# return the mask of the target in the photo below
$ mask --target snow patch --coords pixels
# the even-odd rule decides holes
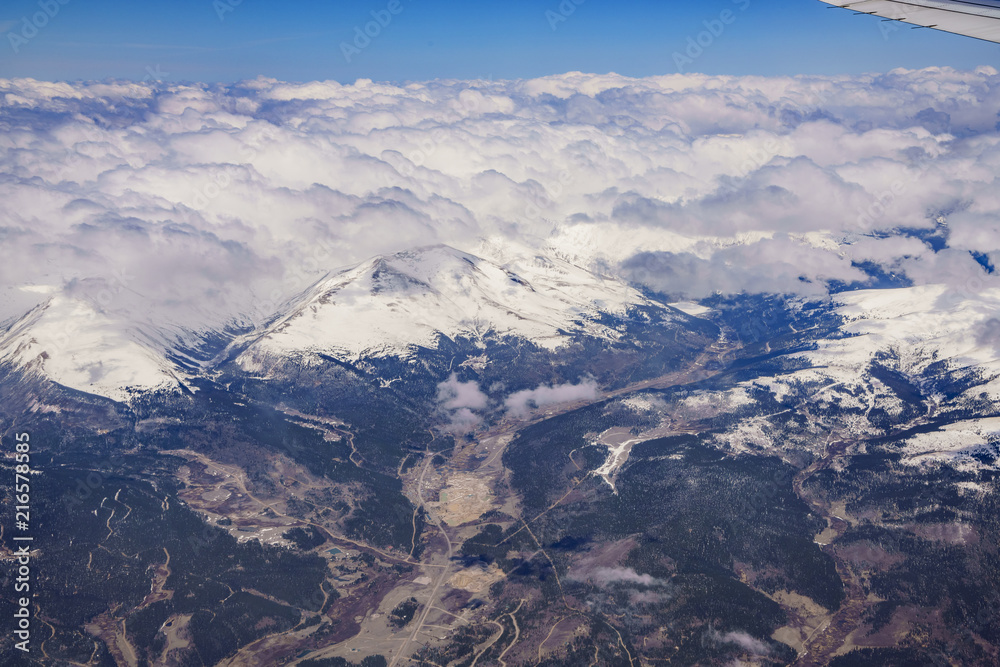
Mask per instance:
[[[670,306],[693,317],[701,317],[714,311],[711,308],[704,306],[692,301],[682,301],[667,304]]]

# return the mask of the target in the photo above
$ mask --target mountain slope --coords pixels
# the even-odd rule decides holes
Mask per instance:
[[[473,357],[490,344],[514,340],[531,342],[544,355],[585,339],[600,347],[631,342],[628,325],[662,324],[690,319],[686,315],[647,298],[618,280],[601,277],[560,259],[516,251],[503,258],[504,265],[440,244],[373,258],[327,277],[276,315],[268,327],[238,337],[235,331],[190,331],[168,322],[145,322],[140,317],[143,303],[138,295],[112,312],[71,290],[57,292],[10,327],[0,339],[0,362],[31,372],[63,386],[124,402],[135,392],[180,387],[183,378],[209,371],[234,355],[242,371],[254,372],[274,364],[326,355],[351,363],[361,360],[397,359],[411,362],[443,342],[461,340]]]
[[[56,294],[38,306],[14,324],[0,339],[0,361],[41,376],[69,388],[121,401],[127,400],[132,390],[141,391],[177,387],[180,383],[176,370],[154,343],[136,327],[110,316],[85,299]]]
[[[837,295],[838,312],[846,321],[842,330],[848,337],[832,342],[823,342],[816,353],[809,355],[811,360],[818,365],[841,367],[848,374],[855,373],[867,364],[872,355],[889,350],[895,350],[902,354],[950,361],[959,366],[975,365],[993,371],[1000,370],[996,348],[990,334],[990,323],[1000,311],[1000,290],[981,290],[974,295],[960,293],[944,285],[924,285],[914,287],[850,292]]]
[[[621,338],[621,332],[607,322],[607,316],[624,316],[632,306],[659,306],[667,317],[670,312],[619,281],[602,278],[561,260],[535,256],[505,267],[446,246],[431,246],[384,257],[377,257],[327,278],[306,294],[292,309],[259,335],[238,358],[239,365],[250,371],[266,359],[321,351],[349,361],[367,357],[410,357],[418,347],[436,348],[441,335],[447,338],[465,337],[479,342],[511,336],[525,339],[552,351],[581,335],[611,341]]]

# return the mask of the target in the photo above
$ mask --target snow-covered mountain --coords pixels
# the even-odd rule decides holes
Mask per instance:
[[[335,274],[320,282],[263,332],[259,333],[236,360],[244,369],[253,370],[272,359],[321,352],[347,360],[385,356],[410,357],[418,347],[436,348],[440,335],[452,339],[462,337],[481,342],[489,338],[520,337],[548,349],[555,349],[582,335],[608,340],[620,339],[622,332],[602,321],[607,315],[622,316],[633,306],[659,306],[668,319],[670,311],[618,280],[601,277],[562,260],[537,255],[521,256],[502,265],[443,245],[438,245],[374,258]]]
[[[852,435],[859,440],[911,426],[927,427],[907,435],[899,449],[905,463],[965,460],[984,447],[1000,441],[1000,422],[994,418],[1000,399],[1000,291],[992,290],[964,293],[943,285],[853,291],[836,295],[832,305],[842,324],[832,335],[815,336],[813,349],[788,355],[787,367],[797,369],[743,382],[730,395],[702,397],[713,404],[748,402],[755,387],[767,387],[782,405],[809,404],[813,431],[806,439],[788,438],[781,424],[783,411],[734,423],[720,438],[736,451],[774,448],[803,449],[827,444],[832,433]]]
[[[121,401],[127,399],[131,391],[145,391],[179,386],[178,370],[168,359],[165,349],[137,327],[110,315],[86,299],[59,293],[53,295],[14,324],[0,339],[0,361],[73,389]]]
[[[74,291],[57,291],[0,335],[0,363],[26,370],[69,388],[124,401],[134,392],[181,387],[189,377],[214,368],[213,360],[235,359],[242,372],[259,373],[287,361],[312,363],[326,356],[349,362],[389,358],[412,361],[447,340],[463,339],[484,351],[489,343],[519,339],[552,351],[585,338],[612,344],[643,334],[623,324],[639,314],[652,326],[682,325],[691,316],[648,298],[617,279],[602,277],[559,258],[508,247],[494,248],[482,247],[488,259],[440,244],[373,258],[329,275],[276,313],[267,326],[234,339],[232,332],[190,331],[169,323],[142,321],[125,308],[112,312]],[[906,288],[858,291],[836,295],[833,307],[843,321],[837,336],[816,335],[813,350],[794,354],[808,362],[808,368],[754,382],[770,386],[780,397],[797,385],[827,386],[822,395],[867,411],[884,402],[899,402],[868,371],[874,360],[911,379],[930,400],[933,391],[926,377],[945,368],[971,367],[984,370],[984,380],[974,388],[1000,398],[998,350],[1000,346],[1000,293],[954,294],[941,285]],[[692,304],[679,305],[697,316],[711,311]]]
[[[917,378],[924,374],[932,364],[937,368],[974,368],[982,370],[985,376],[1000,375],[1000,320],[1000,290],[980,290],[974,294],[957,292],[945,285],[924,285],[905,288],[862,290],[835,295],[835,312],[844,319],[837,338],[817,340],[817,349],[804,354],[812,368],[798,374],[830,379],[842,386],[863,385],[866,381],[866,370],[872,362],[891,358],[893,368],[904,375]],[[987,389],[996,398],[1000,398],[1000,382],[992,382],[977,390]]]
[[[958,366],[978,366],[1000,372],[997,350],[990,339],[989,323],[1000,315],[1000,290],[990,289],[980,290],[975,293],[963,293],[943,285],[923,285],[915,287],[848,292],[837,296],[837,312],[846,320],[842,330],[849,337],[821,344],[820,350],[810,355],[810,360],[819,365],[842,368],[849,373],[863,367],[876,352],[893,349],[917,363],[916,358],[947,360]]]
[[[599,276],[563,260],[504,248],[503,264],[440,245],[373,258],[327,277],[275,315],[269,326],[234,339],[230,333],[192,332],[170,323],[143,321],[126,307],[110,312],[92,300],[71,291],[56,291],[0,336],[0,362],[31,371],[64,386],[117,400],[126,400],[132,392],[179,387],[188,375],[212,369],[211,360],[229,340],[229,352],[218,359],[237,357],[238,365],[250,372],[283,360],[308,358],[316,352],[347,361],[385,357],[411,358],[420,348],[435,348],[441,338],[466,338],[478,342],[515,337],[552,350],[583,336],[610,341],[621,339],[624,330],[614,321],[636,306],[657,309],[660,322],[684,315],[648,299],[619,280]],[[141,310],[139,300],[132,310]]]

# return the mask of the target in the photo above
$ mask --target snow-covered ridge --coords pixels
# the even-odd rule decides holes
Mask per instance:
[[[178,386],[179,382],[175,371],[163,353],[137,329],[109,316],[87,300],[58,294],[51,297],[13,325],[0,340],[0,361],[37,373],[63,386],[120,401],[127,400],[131,390],[144,391]]]
[[[972,460],[973,455],[982,452],[993,452],[1000,441],[1000,418],[983,418],[954,423],[943,426],[940,430],[914,435],[905,441],[903,449],[905,456],[903,463],[911,465],[916,465],[939,461],[947,461],[959,464],[975,464]]]
[[[664,321],[673,311],[649,300],[619,280],[600,277],[563,260],[530,253],[510,245],[491,249],[494,262],[441,244],[374,258],[330,275],[299,298],[288,302],[268,327],[233,341],[226,354],[215,357],[214,346],[229,334],[187,329],[181,324],[142,320],[143,302],[140,294],[122,294],[112,313],[78,290],[48,290],[49,297],[0,335],[0,362],[35,373],[65,387],[126,402],[134,392],[178,387],[188,374],[206,370],[235,351],[243,368],[253,371],[262,363],[305,357],[318,351],[347,361],[384,356],[409,357],[422,348],[434,348],[442,337],[454,338],[519,337],[553,350],[581,334],[613,341],[624,335],[605,316],[625,316],[632,305],[659,306]]]
[[[981,290],[973,294],[960,292],[946,285],[924,285],[905,288],[862,290],[840,294],[835,297],[836,312],[844,319],[838,337],[818,339],[816,349],[796,355],[809,361],[811,367],[771,378],[757,378],[752,384],[766,387],[781,401],[800,383],[816,387],[812,400],[835,401],[841,408],[863,410],[866,415],[877,407],[895,416],[904,406],[897,395],[871,376],[872,364],[876,363],[912,380],[924,395],[928,411],[945,398],[934,393],[932,378],[941,375],[943,369],[979,371],[984,379],[969,390],[971,399],[984,391],[996,401],[1000,398],[1000,290]]]
[[[1000,289],[981,290],[972,295],[959,292],[945,285],[924,285],[915,287],[877,290],[864,290],[840,294],[835,299],[840,303],[837,312],[847,320],[841,331],[851,336],[843,339],[821,341],[818,350],[807,355],[813,363],[833,369],[837,368],[848,374],[856,373],[866,366],[875,354],[881,351],[894,350],[903,365],[929,363],[931,355],[959,366],[978,366],[1000,372],[997,345],[989,339],[988,323],[1000,316]]]
[[[501,265],[447,246],[439,245],[374,258],[327,278],[312,289],[284,316],[274,323],[237,359],[244,368],[252,369],[263,359],[320,351],[346,359],[388,356],[408,357],[416,347],[435,348],[440,337],[467,337],[481,341],[488,336],[519,336],[551,350],[568,343],[574,335],[587,335],[610,340],[619,339],[622,333],[598,321],[604,314],[625,315],[630,306],[654,303],[620,281],[603,278],[564,261],[540,256],[524,256]]]
[[[941,284],[899,288],[852,291],[834,296],[833,308],[842,319],[836,335],[815,338],[816,349],[790,354],[795,360],[809,362],[805,367],[746,380],[737,387],[746,393],[712,391],[698,392],[670,406],[672,416],[683,418],[686,409],[694,416],[712,416],[719,405],[737,406],[761,389],[771,392],[773,400],[784,404],[738,420],[714,437],[720,447],[734,452],[819,451],[836,438],[852,437],[859,442],[891,431],[929,424],[939,425],[937,429],[908,437],[900,450],[907,464],[932,462],[976,468],[978,455],[995,455],[1000,438],[1000,418],[967,419],[987,401],[1000,402],[1000,290],[983,289],[972,292]],[[791,437],[783,419],[800,405],[808,405],[810,418],[808,429]]]

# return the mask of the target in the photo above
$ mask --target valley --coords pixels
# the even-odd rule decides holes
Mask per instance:
[[[84,2],[54,16],[55,0],[31,0],[39,7],[1,17],[18,52],[14,78],[0,78],[0,270],[0,570],[1,666],[22,667],[995,667],[1000,664],[1000,314],[1000,73],[958,36],[917,29],[831,60],[820,52],[824,33],[838,54],[856,21],[893,31],[902,23],[821,10],[825,5],[726,1],[739,26],[697,3],[562,3],[536,9],[501,2],[448,11],[430,3],[307,3],[305,14],[271,2],[130,3],[127,12],[86,21]],[[801,42],[807,54],[768,65],[768,54]],[[676,72],[648,70],[683,44]],[[840,75],[809,74],[809,52],[820,69],[840,61]],[[429,78],[384,79],[406,69]]]
[[[920,300],[844,297],[845,306],[754,297],[708,299],[693,315],[557,263],[521,268],[523,275],[437,246],[360,265],[315,287],[265,330],[231,338],[210,369],[177,371],[178,389],[132,390],[124,402],[83,393],[46,377],[48,358],[9,371],[36,407],[18,419],[49,442],[46,516],[66,509],[39,544],[46,659],[80,664],[386,666],[733,664],[848,666],[875,655],[891,664],[955,653],[971,664],[986,664],[996,655],[993,618],[981,613],[1000,592],[971,581],[993,581],[998,532],[994,515],[1000,437],[991,367],[962,364],[960,322],[937,325],[924,347],[905,347],[879,324]],[[434,344],[344,348],[344,293],[376,303],[386,318],[427,311]],[[492,330],[475,318],[442,320],[440,295],[469,289],[488,314],[500,302],[526,311]],[[631,301],[598,310],[592,290]],[[83,571],[53,568],[62,559],[87,563]],[[89,599],[87,611],[72,615],[68,599]],[[571,281],[587,283],[581,294],[568,294]],[[928,567],[948,574],[930,581]]]

